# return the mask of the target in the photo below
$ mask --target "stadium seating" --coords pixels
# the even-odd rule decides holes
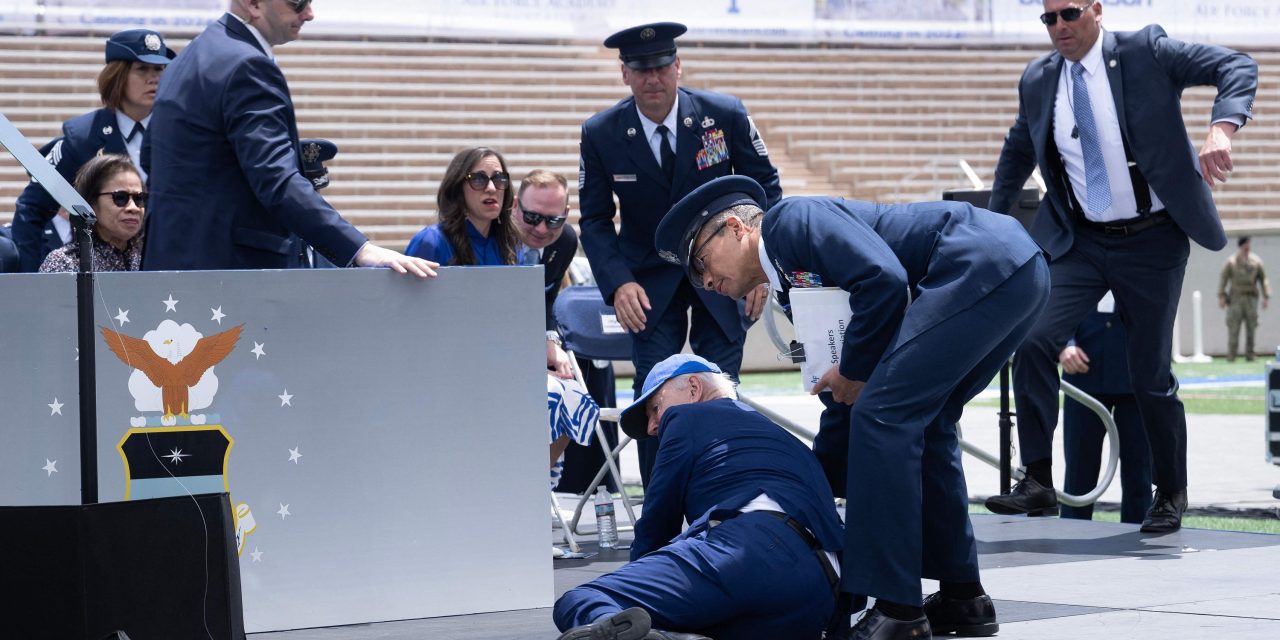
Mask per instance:
[[[454,151],[476,144],[491,145],[504,153],[514,175],[541,166],[576,176],[579,125],[586,117],[628,95],[612,52],[593,45],[559,42],[416,42],[307,39],[275,50],[293,91],[302,136],[330,138],[340,146],[324,196],[377,242],[399,249],[416,230],[434,221],[435,190]],[[990,181],[1002,140],[1017,110],[1016,82],[1027,62],[1048,47],[963,46],[919,48],[781,44],[749,46],[681,42],[686,85],[734,93],[744,100],[764,135],[787,194],[831,194],[887,202],[940,198],[941,190],[968,185],[956,163],[966,159],[983,180]],[[0,110],[38,146],[57,134],[61,121],[98,106],[94,80],[101,64],[102,35],[92,36],[0,36]],[[1280,194],[1280,125],[1263,115],[1280,97],[1280,51],[1253,52],[1262,69],[1257,119],[1236,142],[1236,174],[1216,195],[1224,220],[1241,221],[1277,218],[1274,201]],[[26,174],[7,154],[0,163],[0,223],[12,216],[12,202],[26,183]],[[1184,112],[1197,147],[1202,141],[1214,92],[1199,87],[1185,93]],[[170,45],[180,50],[186,39],[173,37]]]

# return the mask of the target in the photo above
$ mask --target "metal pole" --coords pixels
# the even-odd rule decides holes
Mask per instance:
[[[1010,410],[1009,396],[1010,392],[1010,364],[1007,360],[1000,370],[1000,408],[999,412],[1000,464],[1000,494],[1007,494],[1011,491],[1012,459],[1011,452],[1012,448],[1011,435],[1013,424],[1012,418],[1013,414]]]
[[[94,280],[92,266],[92,227],[80,216],[72,216],[73,227],[78,246],[79,266],[76,279],[77,285],[77,314],[79,379],[80,468],[82,504],[94,504],[98,501],[96,422],[96,394],[94,332],[94,311],[93,304]]]

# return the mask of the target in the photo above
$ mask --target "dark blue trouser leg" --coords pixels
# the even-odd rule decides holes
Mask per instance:
[[[851,407],[835,401],[830,392],[823,392],[818,396],[825,408],[820,416],[819,429],[813,441],[813,450],[821,465],[835,498],[846,498],[849,448],[849,423]]]
[[[1099,394],[1096,398],[1112,411],[1119,435],[1120,457],[1119,479],[1122,487],[1121,522],[1142,523],[1151,500],[1151,483],[1150,456],[1144,429],[1133,396],[1117,394]],[[1097,485],[1103,456],[1106,430],[1100,418],[1091,410],[1071,399],[1065,399],[1063,410],[1063,431],[1065,460],[1064,479],[1064,491],[1079,496],[1090,491]],[[1093,506],[1070,507],[1063,505],[1061,512],[1063,518],[1092,519]]]

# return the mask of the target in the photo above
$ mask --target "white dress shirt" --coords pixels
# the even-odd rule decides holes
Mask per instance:
[[[658,123],[649,119],[636,107],[645,137],[658,164],[661,168],[662,163],[659,144],[659,137],[656,132],[657,126],[662,125],[667,126],[668,132],[666,138],[669,146],[673,153],[676,151],[676,126],[678,113],[679,97],[678,93],[669,112],[663,122]]]
[[[127,153],[138,172],[143,183],[147,183],[147,174],[143,169],[140,162],[140,153],[144,136],[140,134],[135,136],[130,141],[128,137],[137,122],[121,111],[116,111],[117,124],[122,137],[126,139],[125,145]],[[144,129],[148,127],[151,117],[150,113],[140,121]]]
[[[1103,32],[1088,53],[1077,63],[1064,59],[1054,106],[1054,139],[1062,158],[1075,195],[1088,220],[1096,222],[1112,222],[1136,217],[1138,212],[1114,101],[1102,54]],[[1084,76],[1112,195],[1112,206],[1102,211],[1091,211],[1088,206],[1086,175],[1081,139],[1070,135],[1077,125],[1073,109],[1074,97],[1071,74],[1074,64],[1084,65]],[[1164,209],[1164,205],[1149,188],[1153,211]]]

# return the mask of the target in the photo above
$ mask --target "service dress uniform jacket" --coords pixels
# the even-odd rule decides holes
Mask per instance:
[[[1162,212],[1115,212],[1164,222],[1132,233],[1101,230],[1084,220],[1057,146],[1053,119],[1065,59],[1055,51],[1030,63],[1019,82],[1019,112],[1007,136],[997,166],[990,209],[1007,212],[1030,173],[1038,165],[1048,188],[1031,228],[1031,235],[1052,258],[1053,299],[1015,359],[1013,383],[1019,414],[1019,447],[1024,464],[1050,460],[1058,410],[1057,356],[1078,325],[1108,289],[1113,292],[1126,327],[1133,388],[1151,443],[1154,478],[1158,488],[1170,494],[1187,488],[1185,412],[1170,383],[1172,330],[1191,240],[1214,252],[1225,245],[1226,237],[1210,192],[1201,175],[1196,150],[1185,133],[1180,100],[1184,88],[1208,84],[1217,87],[1211,120],[1251,117],[1257,82],[1257,64],[1246,55],[1220,47],[1182,42],[1168,37],[1161,27],[1152,25],[1135,32],[1103,32],[1097,44],[1113,102],[1090,95],[1100,128],[1115,120],[1137,170],[1166,209]]]
[[[269,269],[304,266],[301,239],[336,266],[348,266],[367,239],[332,208],[301,173],[302,159],[294,108],[284,75],[244,24],[232,14],[225,14],[190,43],[167,69],[160,84],[148,129],[150,198],[144,270]]]
[[[75,175],[83,165],[95,156],[106,154],[127,154],[124,132],[120,132],[115,111],[104,107],[69,120],[62,125],[62,135],[40,149],[41,153],[69,183],[74,184]],[[19,251],[22,272],[35,272],[49,252],[62,246],[63,242],[50,223],[61,205],[33,178],[17,199],[12,226],[13,240]]]
[[[746,405],[730,398],[673,406],[664,413],[657,437],[660,441],[657,462],[646,495],[645,510],[636,527],[629,565],[567,593],[555,605],[554,617],[561,630],[585,624],[633,606],[648,610],[655,628],[676,631],[697,631],[721,640],[780,638],[818,639],[834,609],[834,591],[816,550],[778,516],[760,512],[738,513],[762,493],[780,505],[784,513],[806,529],[818,548],[839,552],[842,533],[833,498],[810,451],[794,437]],[[692,523],[682,534],[682,522]]]
[[[820,197],[794,197],[767,211],[761,225],[762,243],[785,296],[796,286],[838,287],[850,293],[850,314],[838,368],[845,378],[867,383],[854,406],[830,403],[827,412],[845,419],[823,418],[821,438],[830,447],[846,441],[848,514],[842,587],[846,592],[921,606],[921,577],[956,582],[978,582],[978,569],[956,429],[964,404],[986,387],[1038,317],[1048,297],[1048,270],[1041,252],[1015,219],[957,202],[885,205]],[[839,454],[830,450],[819,457],[827,464]]]

